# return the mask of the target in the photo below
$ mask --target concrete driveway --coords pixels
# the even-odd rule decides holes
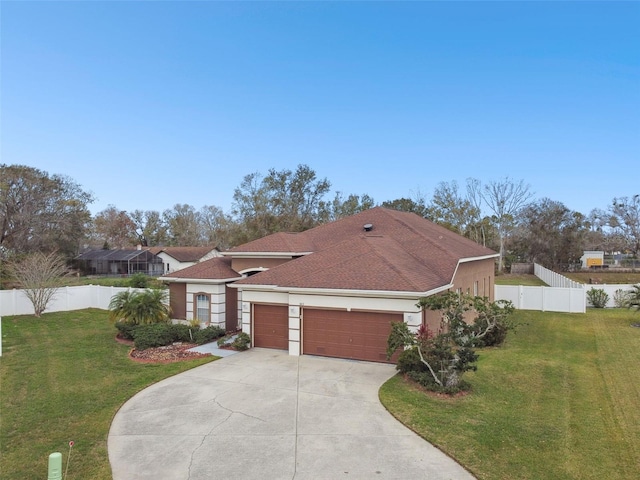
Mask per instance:
[[[240,479],[244,480],[371,479],[410,479],[457,480],[474,479],[469,473],[451,459],[396,421],[378,401],[378,388],[396,372],[392,365],[308,356],[293,357],[282,351],[255,348],[199,367],[165,380],[144,390],[127,402],[115,416],[108,438],[108,449],[114,480],[154,479],[161,480]]]

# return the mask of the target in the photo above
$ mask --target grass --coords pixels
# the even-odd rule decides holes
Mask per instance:
[[[533,274],[503,274],[495,276],[495,285],[512,285],[535,286],[547,286],[547,284]]]
[[[69,276],[62,279],[64,286],[95,285],[105,286],[126,287],[130,286],[131,277],[107,276],[102,277],[98,276],[83,276],[77,277],[73,276]],[[148,276],[149,288],[166,288],[166,284],[158,280],[157,277]]]
[[[138,364],[128,358],[128,347],[114,341],[116,330],[108,320],[108,312],[99,309],[46,314],[40,319],[30,316],[2,317],[2,356],[0,360],[0,395],[1,415],[0,432],[1,478],[6,479],[46,479],[48,456],[54,452],[62,452],[64,469],[69,451],[68,441],[75,441],[71,455],[67,479],[112,479],[107,453],[107,435],[113,416],[125,401],[144,388],[165,378],[215,359],[211,357],[169,364]]]
[[[615,272],[603,270],[587,272],[569,272],[561,273],[565,276],[579,282],[587,284],[591,283],[600,284],[636,284],[640,283],[640,272]]]
[[[517,315],[524,324],[511,334],[503,347],[481,351],[477,372],[465,374],[465,378],[474,386],[470,395],[454,398],[440,398],[424,393],[398,376],[391,378],[380,390],[381,401],[392,414],[420,435],[456,459],[480,479],[615,479],[637,480],[640,463],[640,329],[631,326],[631,322],[640,322],[640,314],[622,309],[591,309],[585,314],[566,314],[518,311]]]

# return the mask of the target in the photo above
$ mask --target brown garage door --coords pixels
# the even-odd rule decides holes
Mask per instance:
[[[391,328],[391,322],[403,321],[403,314],[375,312],[352,312],[332,310],[303,309],[303,354],[309,354],[381,362],[387,362],[386,355],[387,341]]]
[[[288,349],[288,306],[284,305],[253,304],[253,315],[254,345],[257,347],[261,347],[279,349]]]

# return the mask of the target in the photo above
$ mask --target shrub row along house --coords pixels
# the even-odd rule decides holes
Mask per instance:
[[[414,214],[378,207],[299,233],[277,233],[233,248],[216,257],[161,277],[169,286],[174,319],[195,319],[231,330],[240,329],[250,335],[253,346],[288,350],[291,355],[310,354],[373,361],[386,361],[386,345],[391,322],[403,321],[415,329],[424,322],[436,331],[440,320],[427,312],[421,312],[416,305],[420,298],[451,290],[493,298],[495,252]]]

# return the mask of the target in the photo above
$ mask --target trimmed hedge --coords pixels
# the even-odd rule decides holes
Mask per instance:
[[[194,342],[198,344],[202,344],[211,342],[220,338],[226,334],[225,330],[219,327],[215,326],[210,326],[203,329],[197,330],[194,334]]]
[[[117,321],[116,326],[120,333],[121,337],[132,340],[136,349],[141,350],[169,345],[175,342],[184,342],[202,344],[213,341],[225,335],[225,331],[217,326],[211,326],[204,329],[198,329],[182,324],[171,324],[129,325]]]

